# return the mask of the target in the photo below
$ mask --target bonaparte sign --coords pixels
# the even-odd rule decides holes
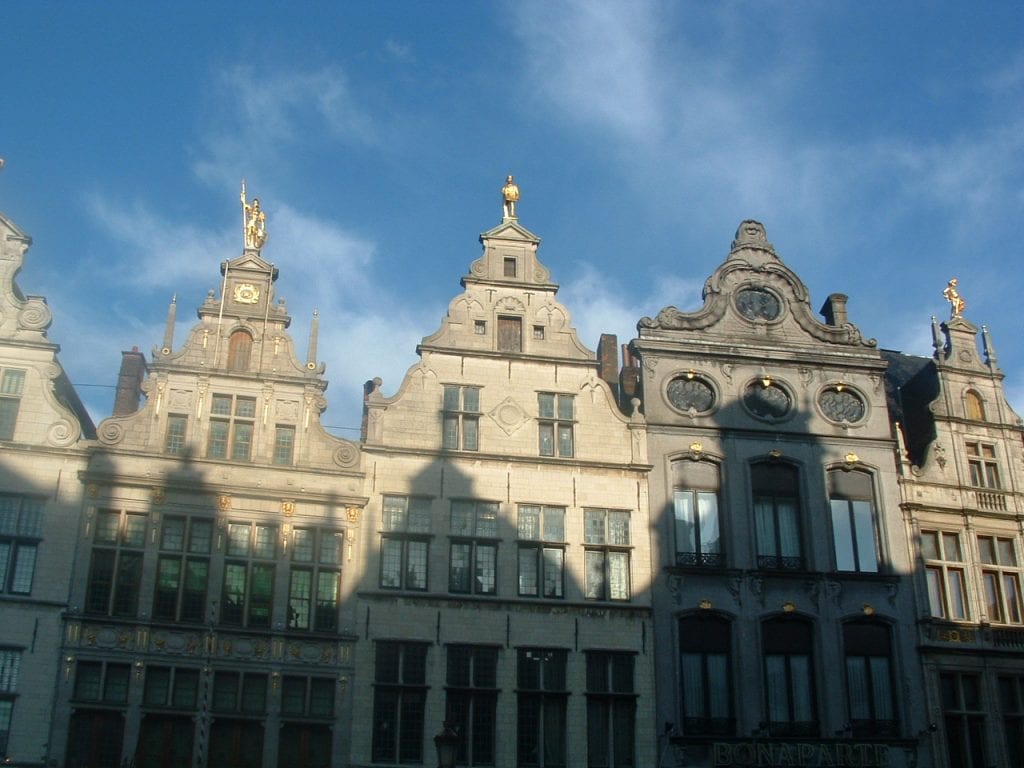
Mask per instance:
[[[870,743],[770,742],[717,742],[712,745],[713,765],[717,767],[747,766],[763,768],[773,768],[785,766],[796,768],[886,768],[890,765],[888,745]]]

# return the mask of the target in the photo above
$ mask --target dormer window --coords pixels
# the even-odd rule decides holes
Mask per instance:
[[[239,329],[232,333],[229,340],[227,366],[229,371],[243,372],[249,369],[253,339],[247,331]]]

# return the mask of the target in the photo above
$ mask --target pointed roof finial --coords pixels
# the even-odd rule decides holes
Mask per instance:
[[[170,354],[173,342],[173,337],[176,314],[176,294],[173,294],[168,313],[166,324],[164,337],[161,352],[165,355]]]
[[[984,350],[986,357],[986,363],[991,366],[996,366],[997,360],[995,349],[990,337],[989,331],[986,325],[982,325],[982,337]]]
[[[934,357],[939,357],[940,350],[944,348],[945,344],[936,317],[932,316],[931,318],[932,344],[934,351]]]
[[[307,370],[314,370],[316,367],[316,360],[318,337],[319,316],[318,309],[314,309],[310,329],[307,356]]]
[[[513,175],[508,175],[504,186],[501,191],[503,198],[503,219],[513,219],[517,218],[516,209],[516,205],[519,200],[520,194],[518,186],[515,184]]]

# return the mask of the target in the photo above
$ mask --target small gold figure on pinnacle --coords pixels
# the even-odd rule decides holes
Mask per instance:
[[[514,183],[514,179],[512,175],[508,175],[504,187],[502,188],[503,204],[503,217],[507,219],[510,218],[516,218],[516,205],[520,195],[518,186]]]
[[[958,281],[955,277],[950,279],[943,293],[944,298],[951,304],[951,318],[961,317],[966,305],[965,301],[958,291]]]
[[[242,204],[244,245],[246,249],[259,249],[265,244],[267,237],[265,212],[261,209],[259,198],[253,198],[252,203],[247,203],[246,197],[245,180],[242,181],[240,199]]]

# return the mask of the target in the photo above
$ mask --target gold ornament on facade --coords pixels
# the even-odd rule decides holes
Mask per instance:
[[[290,516],[294,514],[296,505],[294,500],[281,500],[281,511],[284,516]]]
[[[240,199],[242,204],[244,245],[246,249],[259,249],[265,244],[267,237],[265,212],[261,209],[259,199],[254,197],[251,204],[247,202],[246,197],[245,181],[242,180]]]
[[[231,496],[227,495],[220,495],[217,502],[219,511],[224,512],[231,510]]]
[[[791,601],[786,601],[782,606],[782,610],[786,613],[793,613],[796,609],[795,604]]]
[[[958,279],[954,277],[949,280],[946,288],[943,291],[943,296],[951,304],[951,318],[961,317],[966,306],[966,302],[960,294],[958,290]]]
[[[159,487],[155,487],[151,489],[151,499],[154,504],[161,505],[166,501],[166,489]]]
[[[845,455],[845,462],[847,467],[851,467],[859,461],[859,457],[856,453],[850,452]]]
[[[97,498],[99,494],[99,489],[98,485],[90,483],[86,488],[86,492],[89,498]]]
[[[234,289],[233,296],[235,303],[250,304],[254,304],[258,303],[260,296],[260,292],[259,288],[252,284],[248,283],[238,283]]]
[[[347,517],[349,522],[354,523],[358,522],[359,518],[360,512],[359,508],[355,507],[347,507],[346,510]]]

